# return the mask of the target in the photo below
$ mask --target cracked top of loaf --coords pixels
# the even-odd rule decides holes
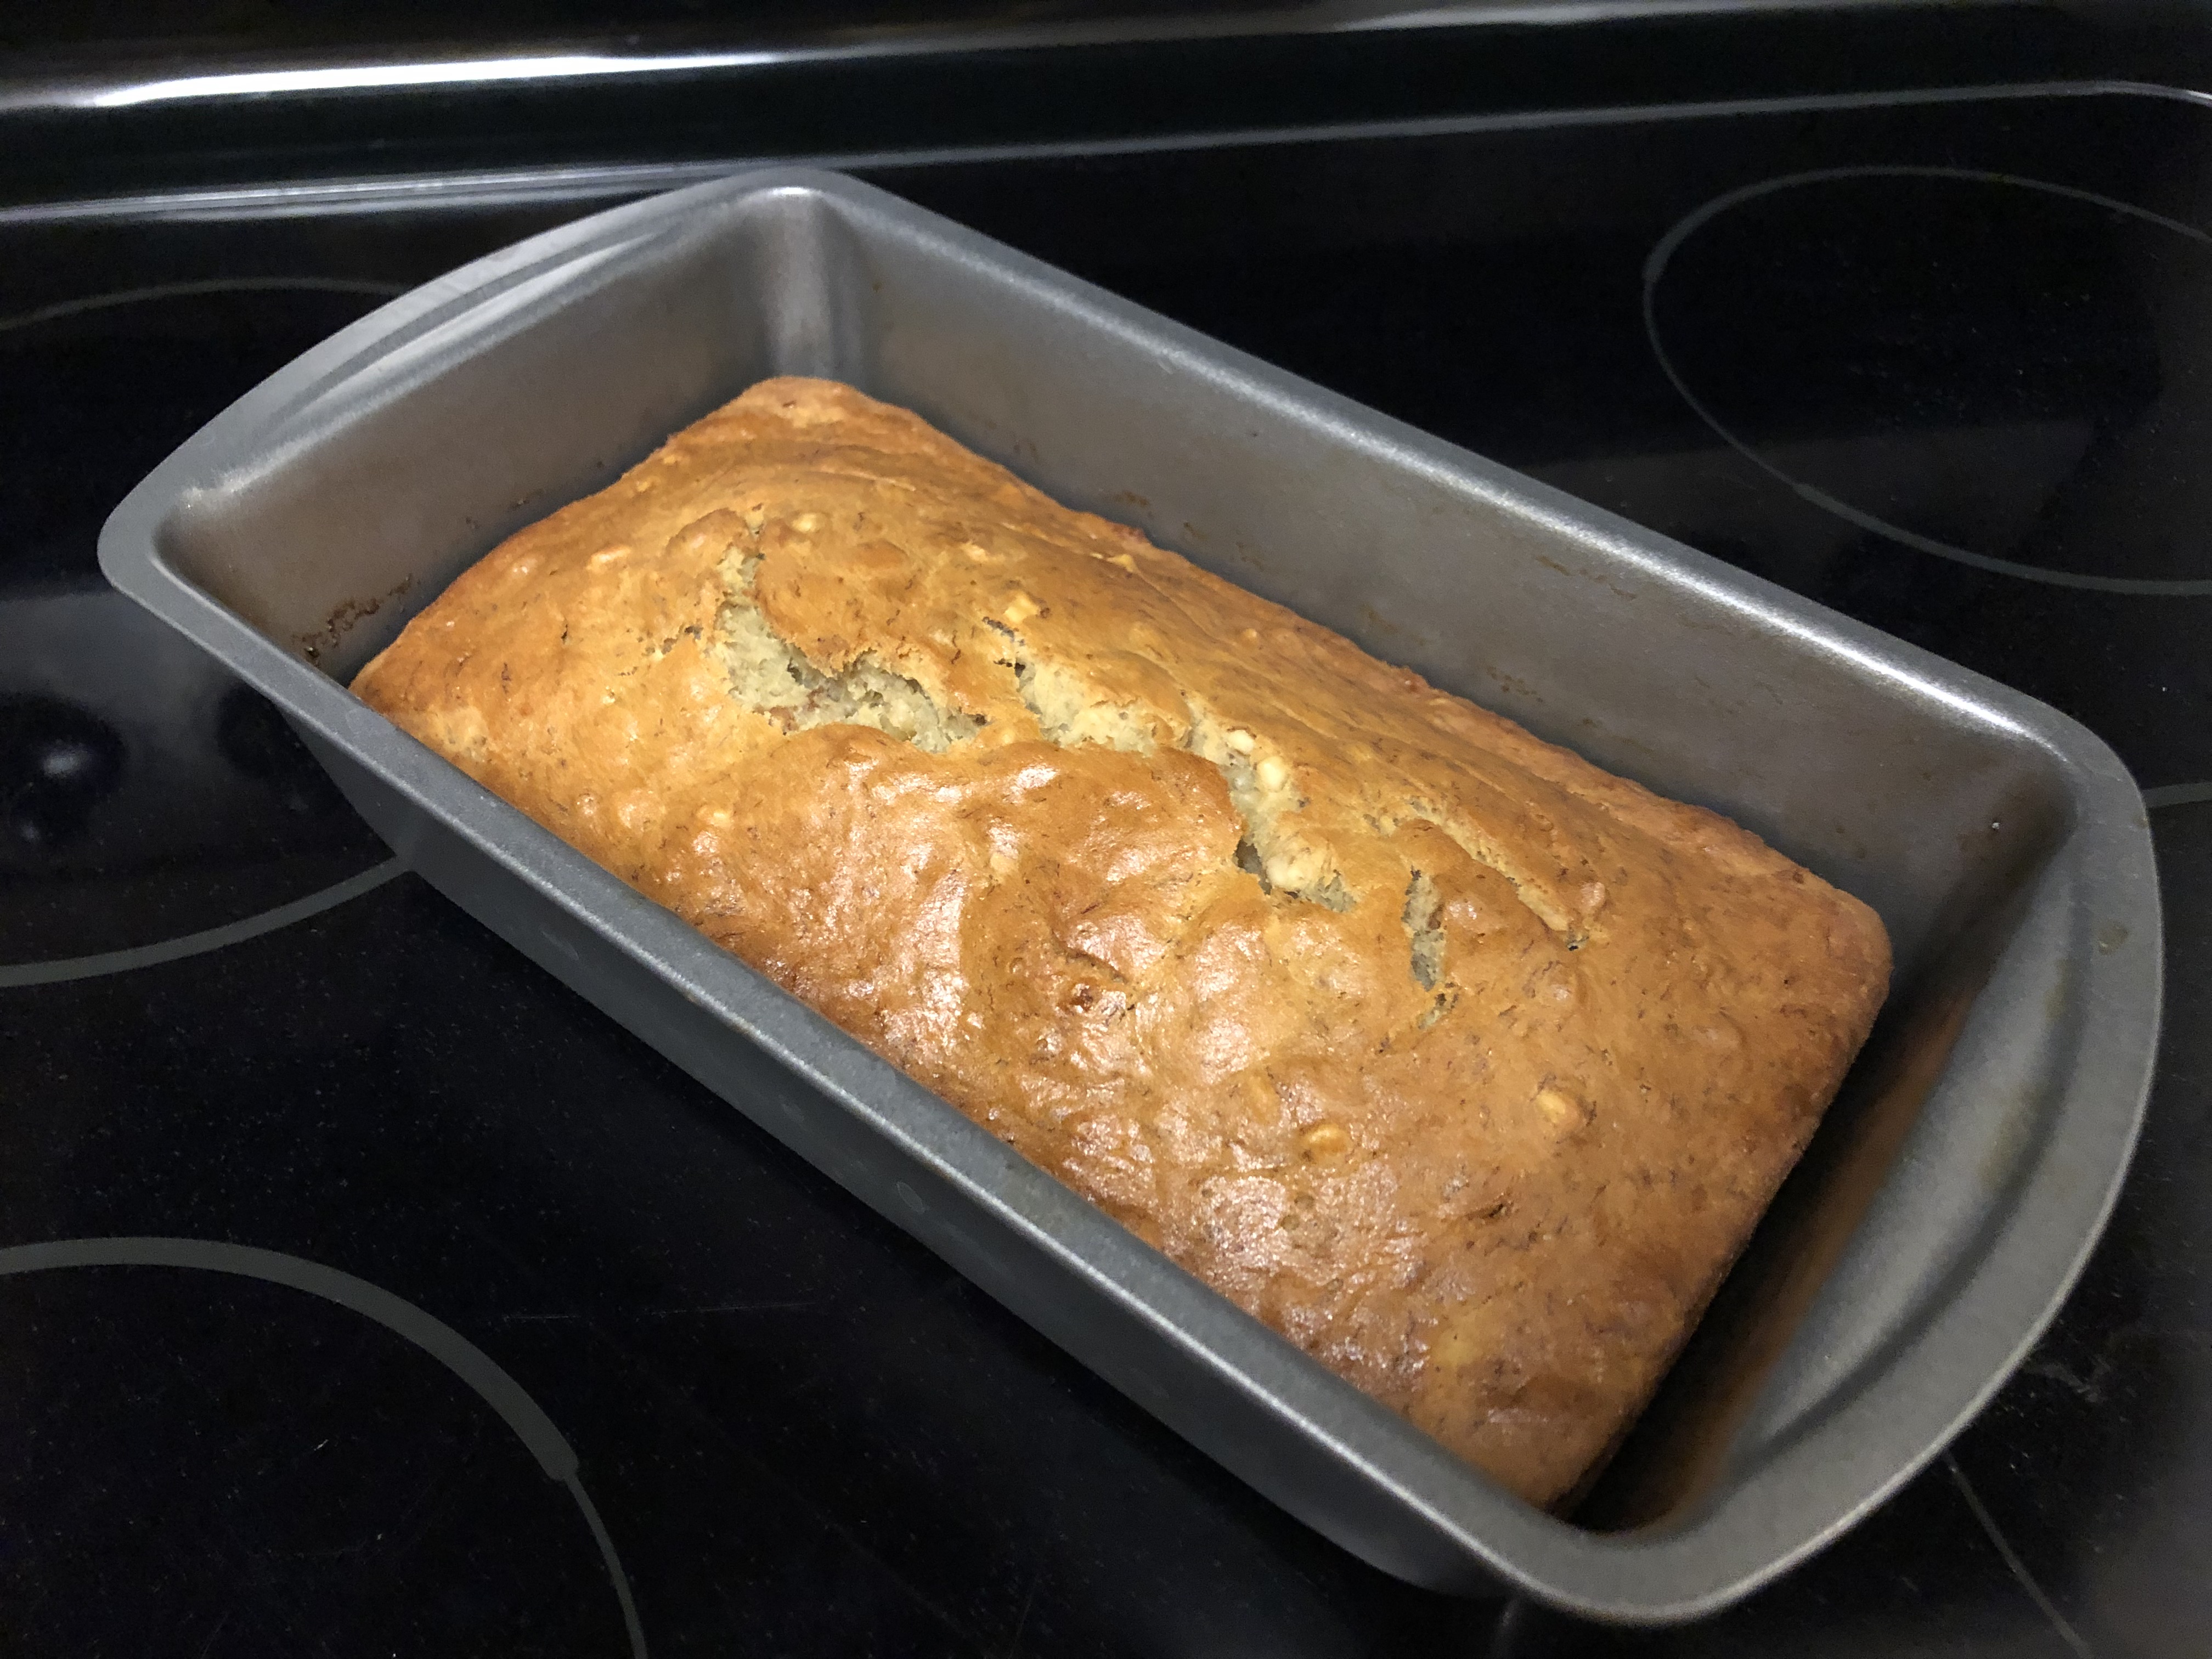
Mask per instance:
[[[1874,914],[1723,818],[1620,780],[1097,517],[1066,509],[902,410],[823,380],[768,380],[683,432],[613,485],[518,533],[462,576],[359,675],[354,690],[427,744],[794,993],[1320,1359],[1536,1504],[1569,1494],[1632,1419],[1817,1123],[1885,994],[1888,945]]]

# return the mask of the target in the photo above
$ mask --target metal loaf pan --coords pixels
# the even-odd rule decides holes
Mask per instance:
[[[1381,1568],[1467,1594],[1516,1588],[1589,1615],[1646,1623],[1686,1618],[1741,1595],[1834,1535],[1924,1462],[1998,1385],[2070,1285],[2121,1178],[2148,1085],[2160,1001],[2160,918],[2147,824],[2132,781],[2102,743],[2051,709],[1220,346],[875,190],[830,173],[783,170],[737,177],[605,212],[489,257],[395,301],[306,355],[222,414],[132,492],[102,534],[106,574],[277,702],[377,830],[443,891],[1285,1507]],[[1158,540],[1657,790],[1719,808],[1880,909],[1896,942],[1899,989],[1869,1054],[1666,1388],[1572,1523],[1528,1508],[1278,1338],[913,1082],[352,699],[345,681],[413,612],[507,533],[612,479],[673,430],[766,374],[830,374],[908,407],[1066,501],[1139,524]]]

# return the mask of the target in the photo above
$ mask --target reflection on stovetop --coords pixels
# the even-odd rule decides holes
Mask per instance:
[[[273,708],[98,578],[91,537],[106,510],[167,451],[258,379],[398,289],[387,283],[313,278],[189,282],[80,296],[0,319],[0,444],[12,462],[0,475],[0,517],[9,539],[0,572],[0,966],[120,951],[229,923],[342,880],[386,857]]]
[[[2145,1146],[2106,1241],[2057,1325],[1950,1454],[1829,1551],[1733,1612],[1673,1634],[1603,1633],[1533,1607],[1463,1605],[1389,1583],[1273,1510],[392,864],[271,711],[99,584],[91,550],[104,511],[179,439],[270,369],[398,289],[578,210],[550,198],[442,208],[421,191],[383,211],[0,226],[0,1654],[134,1651],[148,1630],[182,1653],[662,1650],[1568,1655],[1604,1651],[2182,1655],[2212,1626],[2212,1229],[2196,1199],[2212,1168],[2203,1104],[2212,1039],[2172,1018]],[[2212,592],[2192,451],[2209,417],[2212,112],[2165,99],[2123,95],[2000,100],[884,169],[880,181],[1288,366],[2055,701],[2100,730],[2165,801],[2212,779],[2202,629]],[[2157,814],[2172,1008],[2212,992],[2212,805],[2172,805]],[[537,1449],[573,1449],[574,1501]]]

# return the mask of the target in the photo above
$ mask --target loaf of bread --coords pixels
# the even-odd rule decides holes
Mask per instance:
[[[1099,518],[1066,509],[904,412],[832,382],[768,380],[676,436],[613,485],[518,533],[463,575],[358,676],[355,691],[422,741],[821,1012],[1297,1345],[1537,1504],[1569,1495],[1631,1423],[1815,1127],[1886,994],[1889,948],[1874,914],[1723,818],[1624,781]]]

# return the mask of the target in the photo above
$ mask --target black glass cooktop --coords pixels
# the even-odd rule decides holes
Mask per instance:
[[[1525,1605],[1459,1603],[1389,1582],[1269,1507],[406,873],[347,809],[272,711],[103,586],[92,559],[101,517],[146,468],[231,397],[387,294],[650,180],[0,210],[0,1655],[494,1653],[1258,1654],[2203,1656],[2212,1617],[2212,1051],[2193,1014],[2212,981],[2212,108],[2158,94],[2042,92],[1527,122],[876,166],[876,180],[1304,374],[2056,702],[2113,742],[2146,788],[2167,904],[2169,1029],[2146,1139],[2106,1239],[2056,1327],[1951,1451],[1832,1548],[1731,1613],[1668,1633],[1605,1632]]]

